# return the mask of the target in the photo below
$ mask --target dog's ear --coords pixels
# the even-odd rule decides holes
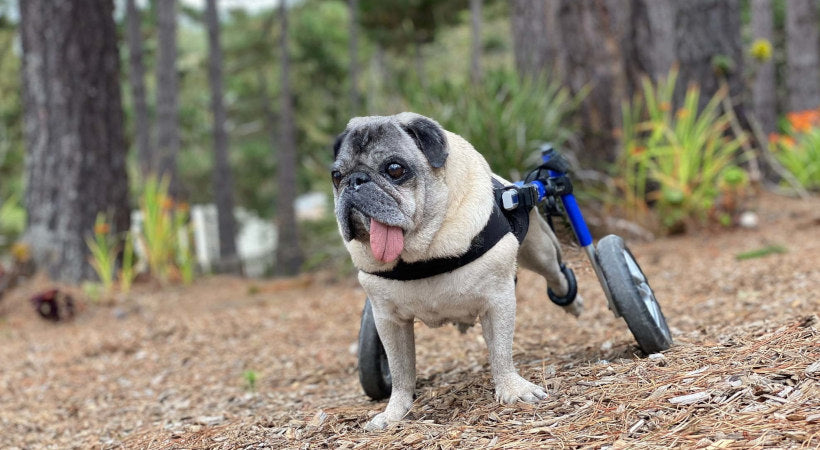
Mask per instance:
[[[347,135],[349,130],[345,130],[337,136],[333,146],[334,156],[334,161],[338,156],[338,154],[341,146],[344,139]]]
[[[406,121],[401,121],[401,127],[415,142],[433,168],[442,168],[448,155],[446,138],[443,129],[434,121],[422,116],[414,115]]]

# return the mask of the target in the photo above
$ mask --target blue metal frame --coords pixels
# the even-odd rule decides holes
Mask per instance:
[[[615,306],[609,289],[598,261],[591,233],[583,217],[575,197],[570,191],[559,195],[564,210],[568,218],[574,233],[580,245],[585,252],[593,268],[608,301],[609,309],[619,318],[620,314]],[[534,186],[538,192],[538,202],[542,201],[549,195],[556,195],[549,191],[542,180],[534,180],[526,184]],[[542,163],[547,163],[558,154],[548,143],[542,150]],[[550,179],[558,179],[566,177],[566,173],[549,169]],[[515,184],[522,187],[524,182],[519,182]]]

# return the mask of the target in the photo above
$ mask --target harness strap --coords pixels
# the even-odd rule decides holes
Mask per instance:
[[[400,260],[392,270],[369,273],[383,278],[402,281],[417,280],[451,272],[474,261],[483,255],[493,247],[508,233],[514,233],[520,244],[523,240],[528,230],[530,208],[518,208],[512,211],[503,211],[497,202],[494,202],[493,209],[485,227],[472,239],[471,244],[466,252],[460,256],[447,257],[409,263]],[[505,188],[500,182],[493,180],[494,190]]]

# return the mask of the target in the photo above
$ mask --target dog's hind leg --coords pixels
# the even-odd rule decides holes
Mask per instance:
[[[548,286],[556,295],[563,296],[567,294],[569,286],[560,266],[561,262],[561,256],[560,245],[552,230],[534,207],[530,212],[530,222],[528,232],[519,249],[518,256],[518,261],[521,267],[536,272],[545,278]],[[577,294],[575,300],[569,305],[563,307],[566,312],[578,317],[583,309],[583,299]]]

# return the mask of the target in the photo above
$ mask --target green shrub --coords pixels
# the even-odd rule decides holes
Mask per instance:
[[[820,190],[820,110],[811,110],[807,111],[787,113],[787,122],[785,126],[785,134],[781,135],[773,134],[770,138],[771,148],[776,158],[795,178],[804,188],[811,190]]]
[[[622,152],[618,165],[619,173],[618,183],[624,195],[622,201],[639,221],[650,213],[650,203],[666,231],[682,230],[691,221],[703,223],[710,217],[719,217],[725,212],[715,211],[718,198],[730,189],[735,196],[738,190],[744,189],[747,178],[744,170],[734,165],[735,157],[745,138],[726,136],[731,119],[719,110],[721,103],[727,94],[725,89],[720,89],[699,112],[700,89],[696,86],[689,86],[680,108],[672,108],[677,72],[673,70],[666,79],[654,85],[647,79],[642,80],[642,95],[623,105]]]
[[[17,195],[12,194],[11,197],[0,203],[0,250],[1,250],[15,242],[25,229],[26,221],[26,212]]]
[[[518,178],[520,173],[539,161],[539,155],[534,151],[540,143],[551,142],[561,147],[573,136],[573,130],[568,119],[577,108],[582,96],[574,96],[557,82],[544,77],[536,79],[528,78],[521,79],[512,71],[496,70],[486,73],[480,85],[474,85],[468,82],[454,83],[446,80],[438,82],[424,89],[410,82],[405,88],[404,95],[410,110],[435,118],[443,127],[464,137],[486,158],[495,172],[505,177]]]
[[[118,248],[116,236],[112,232],[104,213],[98,213],[93,230],[93,237],[86,237],[86,242],[89,248],[91,254],[90,259],[90,264],[94,269],[100,281],[103,290],[102,295],[107,298],[111,294],[113,286],[117,260],[117,248]]]

